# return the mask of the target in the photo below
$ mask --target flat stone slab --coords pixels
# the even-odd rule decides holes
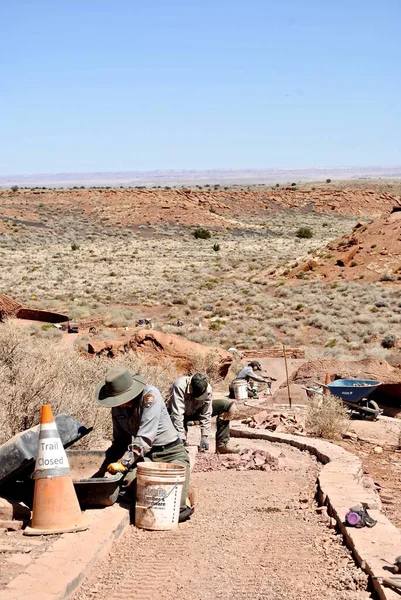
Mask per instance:
[[[12,580],[0,593],[0,600],[20,600],[26,596],[31,600],[65,600],[78,587],[98,559],[109,550],[112,542],[121,535],[130,522],[129,511],[117,505],[103,509],[95,509],[84,513],[90,528],[86,531],[72,534],[63,534],[35,561],[28,566],[25,571]]]
[[[360,567],[371,576],[373,586],[380,600],[400,600],[400,594],[390,588],[380,585],[380,578],[387,578],[393,574],[388,569],[401,552],[401,533],[381,511],[380,498],[375,490],[367,488],[363,485],[363,472],[361,458],[332,443],[322,440],[281,433],[277,434],[272,432],[251,429],[237,422],[232,422],[231,436],[235,437],[267,440],[271,442],[285,443],[314,454],[323,465],[318,478],[319,494],[321,504],[327,505],[329,514],[334,517],[347,545],[353,553],[356,560]],[[359,529],[344,526],[345,515],[349,508],[362,501],[368,503],[371,516],[378,521],[373,528],[363,528]]]

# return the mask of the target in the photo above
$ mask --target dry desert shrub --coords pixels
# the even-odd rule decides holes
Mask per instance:
[[[170,384],[177,376],[175,366],[167,362],[151,367],[142,356],[132,353],[112,361],[106,358],[89,359],[80,355],[72,348],[62,346],[59,341],[37,338],[31,335],[28,330],[13,326],[10,321],[0,325],[0,396],[2,400],[0,407],[0,444],[17,433],[38,423],[41,404],[51,404],[55,414],[67,413],[75,417],[87,427],[94,426],[94,431],[85,442],[86,446],[95,447],[102,440],[111,438],[111,424],[110,411],[97,405],[93,397],[95,385],[102,379],[109,368],[115,364],[124,364],[134,372],[142,374],[165,394]]]
[[[212,385],[217,383],[221,381],[221,378],[219,374],[219,361],[218,354],[212,350],[205,355],[198,353],[194,353],[190,356],[192,364],[191,374],[197,373],[201,373],[205,374]]]
[[[226,380],[230,382],[237,377],[237,376],[244,366],[242,360],[238,354],[234,353],[234,359],[231,365],[227,375]]]
[[[340,399],[332,395],[326,395],[314,394],[309,403],[307,413],[306,422],[306,426],[310,434],[317,437],[321,437],[327,439],[339,439],[346,432],[349,418],[346,408]]]

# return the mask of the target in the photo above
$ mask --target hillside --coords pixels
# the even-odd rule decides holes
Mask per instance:
[[[358,223],[350,234],[337,239],[329,243],[325,248],[313,253],[307,261],[289,272],[288,277],[307,278],[316,278],[331,281],[341,279],[349,281],[363,280],[365,282],[371,282],[378,281],[401,282],[401,205],[400,209],[379,218],[370,223]]]

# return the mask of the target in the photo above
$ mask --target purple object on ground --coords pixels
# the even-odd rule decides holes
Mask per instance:
[[[358,513],[351,511],[350,511],[346,514],[345,519],[347,524],[352,526],[356,526],[360,523],[361,519],[360,515]]]

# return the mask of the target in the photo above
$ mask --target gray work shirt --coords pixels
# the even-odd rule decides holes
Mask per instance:
[[[201,430],[201,435],[205,437],[209,435],[211,427],[212,407],[212,389],[209,383],[205,392],[200,397],[196,398],[193,395],[191,383],[191,376],[182,376],[175,381],[171,387],[167,402],[168,408],[173,424],[182,440],[186,440],[186,432],[184,426],[184,415],[189,416],[196,415],[199,419]]]
[[[247,380],[251,379],[257,381],[265,381],[265,378],[262,377],[256,374],[252,367],[248,366],[243,368],[237,376],[236,379],[243,379]]]
[[[178,436],[169,416],[165,403],[159,390],[150,384],[146,386],[141,398],[141,404],[140,419],[134,417],[132,408],[124,407],[115,407],[111,409],[113,428],[113,439],[112,444],[106,452],[106,457],[101,467],[107,468],[109,464],[118,460],[127,452],[129,444],[133,444],[140,449],[142,456],[146,455],[153,446],[164,446],[177,440]]]

